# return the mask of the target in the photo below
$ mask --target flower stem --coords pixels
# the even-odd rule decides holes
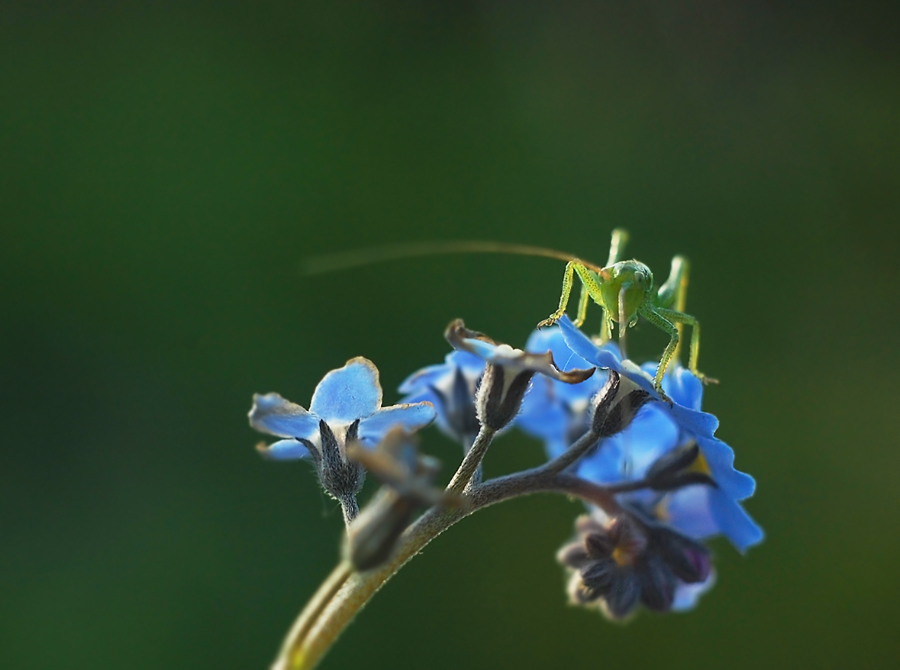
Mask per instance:
[[[301,615],[281,649],[272,670],[309,670],[317,664],[341,633],[376,592],[408,561],[433,539],[469,513],[470,509],[446,509],[435,507],[424,514],[406,531],[390,561],[379,568],[361,573],[353,572],[339,580],[338,576],[339,567],[319,590],[314,598]],[[329,582],[338,588],[328,588]],[[313,607],[313,602],[322,600]]]
[[[482,425],[471,447],[466,453],[462,462],[450,482],[446,490],[452,493],[461,493],[470,482],[477,471],[495,434],[494,430]]]
[[[600,437],[598,433],[592,430],[589,430],[583,435],[559,456],[546,464],[534,470],[541,471],[547,471],[555,473],[561,472],[577,461],[599,441]]]
[[[285,639],[276,661],[272,666],[272,670],[286,670],[295,667],[291,661],[294,656],[293,651],[301,646],[307,634],[325,607],[353,573],[353,569],[348,561],[341,561],[318,589],[299,615]]]
[[[558,471],[559,463],[554,461],[543,466],[470,486],[465,493],[471,502],[467,507],[452,509],[432,507],[404,532],[391,559],[383,566],[361,573],[352,571],[346,562],[339,565],[300,615],[284,644],[272,670],[312,670],[346,627],[379,589],[411,559],[435,538],[456,523],[479,509],[513,498],[539,492],[556,492],[577,497],[597,505],[612,514],[622,511],[614,497],[618,487],[604,487]],[[462,466],[454,479],[459,487],[466,487]],[[487,436],[482,452],[491,440]],[[474,473],[477,462],[467,471]]]

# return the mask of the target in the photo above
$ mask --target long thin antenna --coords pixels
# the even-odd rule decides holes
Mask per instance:
[[[538,247],[500,242],[482,241],[427,241],[368,248],[312,257],[302,260],[303,274],[312,275],[337,271],[370,264],[420,256],[459,253],[493,253],[548,257],[564,261],[578,260],[593,271],[600,271],[600,267],[580,260],[575,256],[564,252]]]

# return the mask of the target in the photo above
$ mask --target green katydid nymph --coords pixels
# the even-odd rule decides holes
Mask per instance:
[[[654,388],[664,398],[662,380],[670,362],[678,356],[683,325],[692,326],[688,369],[705,382],[712,381],[697,370],[700,336],[700,325],[697,319],[683,311],[689,275],[689,262],[682,256],[674,256],[668,279],[657,289],[650,267],[636,260],[621,260],[629,234],[623,229],[615,229],[612,234],[611,248],[607,264],[601,267],[560,251],[522,245],[480,241],[423,243],[385,247],[317,257],[306,261],[305,270],[309,275],[349,268],[368,263],[424,255],[467,252],[502,253],[550,257],[567,261],[559,305],[556,311],[538,324],[538,328],[552,325],[564,315],[576,275],[582,284],[575,326],[583,325],[590,299],[604,310],[599,340],[606,341],[611,338],[614,324],[618,325],[618,342],[624,358],[627,329],[635,325],[641,317],[665,332],[670,339],[660,358],[654,380]]]

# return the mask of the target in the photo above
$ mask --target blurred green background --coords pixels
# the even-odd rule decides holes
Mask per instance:
[[[336,560],[342,524],[336,505],[321,495],[306,464],[265,464],[245,419],[253,392],[276,391],[305,405],[322,374],[358,354],[380,366],[387,403],[404,376],[448,352],[441,331],[452,318],[516,345],[556,306],[563,264],[538,257],[449,256],[374,265],[343,274],[304,277],[299,262],[310,255],[416,240],[487,239],[557,247],[603,263],[614,225],[631,230],[630,252],[664,275],[674,252],[694,261],[688,308],[704,322],[701,368],[723,382],[707,390],[705,407],[721,418],[719,435],[737,450],[737,466],[758,478],[758,493],[746,506],[768,533],[767,541],[742,557],[724,541],[715,541],[719,582],[692,614],[640,617],[623,627],[566,604],[555,551],[570,535],[580,505],[547,495],[481,512],[440,538],[380,593],[326,659],[323,668],[544,668],[548,667],[819,668],[898,667],[898,637],[898,324],[895,286],[900,212],[900,48],[897,3],[694,2],[62,3],[4,2],[0,7],[0,666],[4,668],[266,668],[292,620]],[[488,475],[537,464],[540,444],[513,433],[493,445]],[[643,324],[629,344],[639,360],[659,356],[665,337]],[[424,444],[452,470],[458,449],[432,429]]]

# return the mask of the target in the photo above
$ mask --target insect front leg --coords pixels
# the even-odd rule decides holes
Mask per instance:
[[[601,344],[605,343],[612,338],[612,320],[607,309],[603,306],[602,310],[603,314],[602,315],[601,330],[599,336]]]
[[[572,323],[579,329],[583,324],[585,320],[590,296],[586,286],[582,281],[578,309],[576,320]]]
[[[587,297],[592,298],[599,303],[600,291],[600,286],[595,276],[581,261],[574,260],[567,263],[564,275],[562,292],[558,309],[546,319],[537,324],[537,328],[553,325],[564,315],[570,297],[574,279],[576,272],[581,281],[583,293],[579,303],[579,317],[582,321],[587,307]]]

